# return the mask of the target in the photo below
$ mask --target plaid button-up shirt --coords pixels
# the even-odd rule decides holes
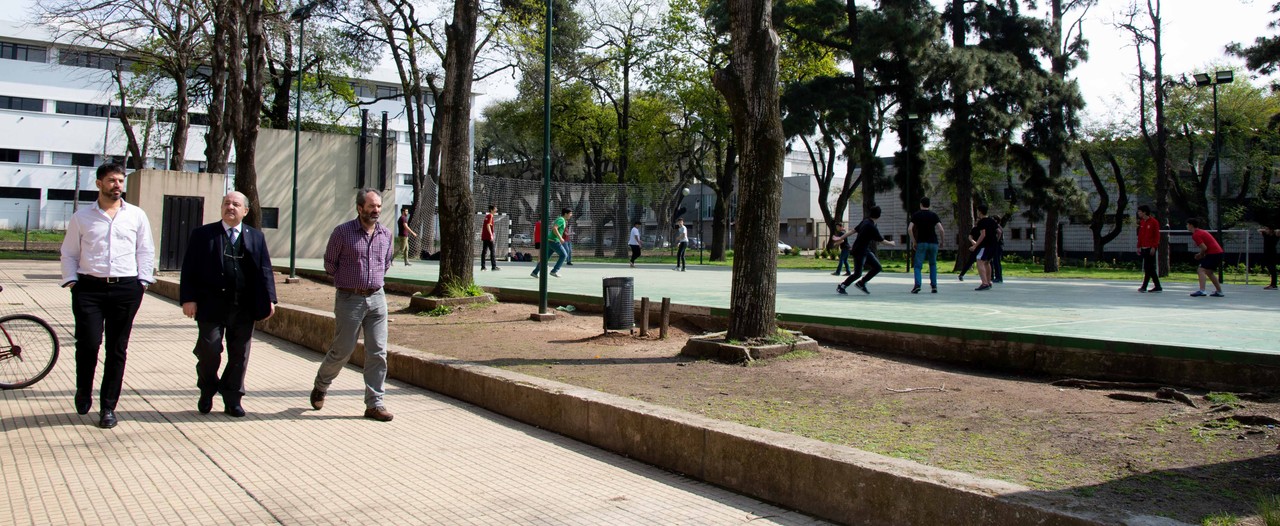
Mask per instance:
[[[384,278],[393,261],[393,243],[390,231],[380,224],[376,224],[374,232],[367,234],[357,218],[339,225],[333,230],[324,255],[325,272],[334,277],[334,287],[358,289],[375,289],[384,286]]]

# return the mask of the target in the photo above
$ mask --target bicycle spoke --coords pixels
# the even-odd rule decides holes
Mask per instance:
[[[52,369],[58,354],[58,344],[55,336],[51,329],[39,319],[29,315],[18,315],[0,318],[0,388],[18,388],[27,386],[41,379]]]

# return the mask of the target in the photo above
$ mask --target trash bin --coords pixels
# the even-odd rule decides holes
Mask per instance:
[[[634,282],[632,277],[612,277],[603,279],[604,321],[604,330],[631,330],[634,325]]]

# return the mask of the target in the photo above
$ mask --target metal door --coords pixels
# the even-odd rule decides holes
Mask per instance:
[[[162,221],[160,235],[161,247],[158,259],[160,270],[177,270],[181,268],[190,234],[193,229],[203,224],[203,197],[191,196],[177,196],[165,195],[163,201]]]

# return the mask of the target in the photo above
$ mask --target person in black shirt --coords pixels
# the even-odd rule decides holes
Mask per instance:
[[[833,243],[838,243],[840,250],[839,258],[836,270],[831,275],[840,275],[842,268],[845,276],[850,275],[849,257],[850,255],[850,243],[846,235],[846,230],[842,222],[835,222],[835,232],[831,237]]]
[[[882,268],[874,252],[875,244],[881,242],[894,246],[894,242],[882,236],[877,227],[877,222],[883,212],[879,206],[872,206],[867,217],[853,230],[858,234],[850,249],[854,259],[854,273],[845,279],[837,288],[838,294],[847,294],[846,289],[851,283],[862,292],[869,294],[866,284],[879,273]],[[859,280],[864,266],[868,269],[866,276]],[[853,233],[851,231],[835,241],[841,241]]]
[[[920,291],[922,283],[922,266],[926,258],[929,264],[931,292],[937,294],[937,255],[940,245],[940,241],[945,235],[939,216],[929,209],[931,200],[927,197],[922,197],[919,202],[921,208],[912,215],[908,228],[910,239],[915,247],[914,270],[914,286],[911,292],[914,294]]]
[[[996,255],[1000,226],[994,219],[988,216],[989,207],[985,204],[978,204],[977,209],[979,221],[976,226],[980,231],[979,236],[970,248],[977,253],[976,259],[982,284],[974,290],[982,291],[991,289],[992,284],[992,270],[991,261]]]
[[[1270,284],[1263,289],[1265,290],[1277,290],[1277,241],[1280,240],[1280,233],[1271,227],[1264,226],[1258,230],[1263,237],[1263,265],[1268,270],[1270,277]]]

